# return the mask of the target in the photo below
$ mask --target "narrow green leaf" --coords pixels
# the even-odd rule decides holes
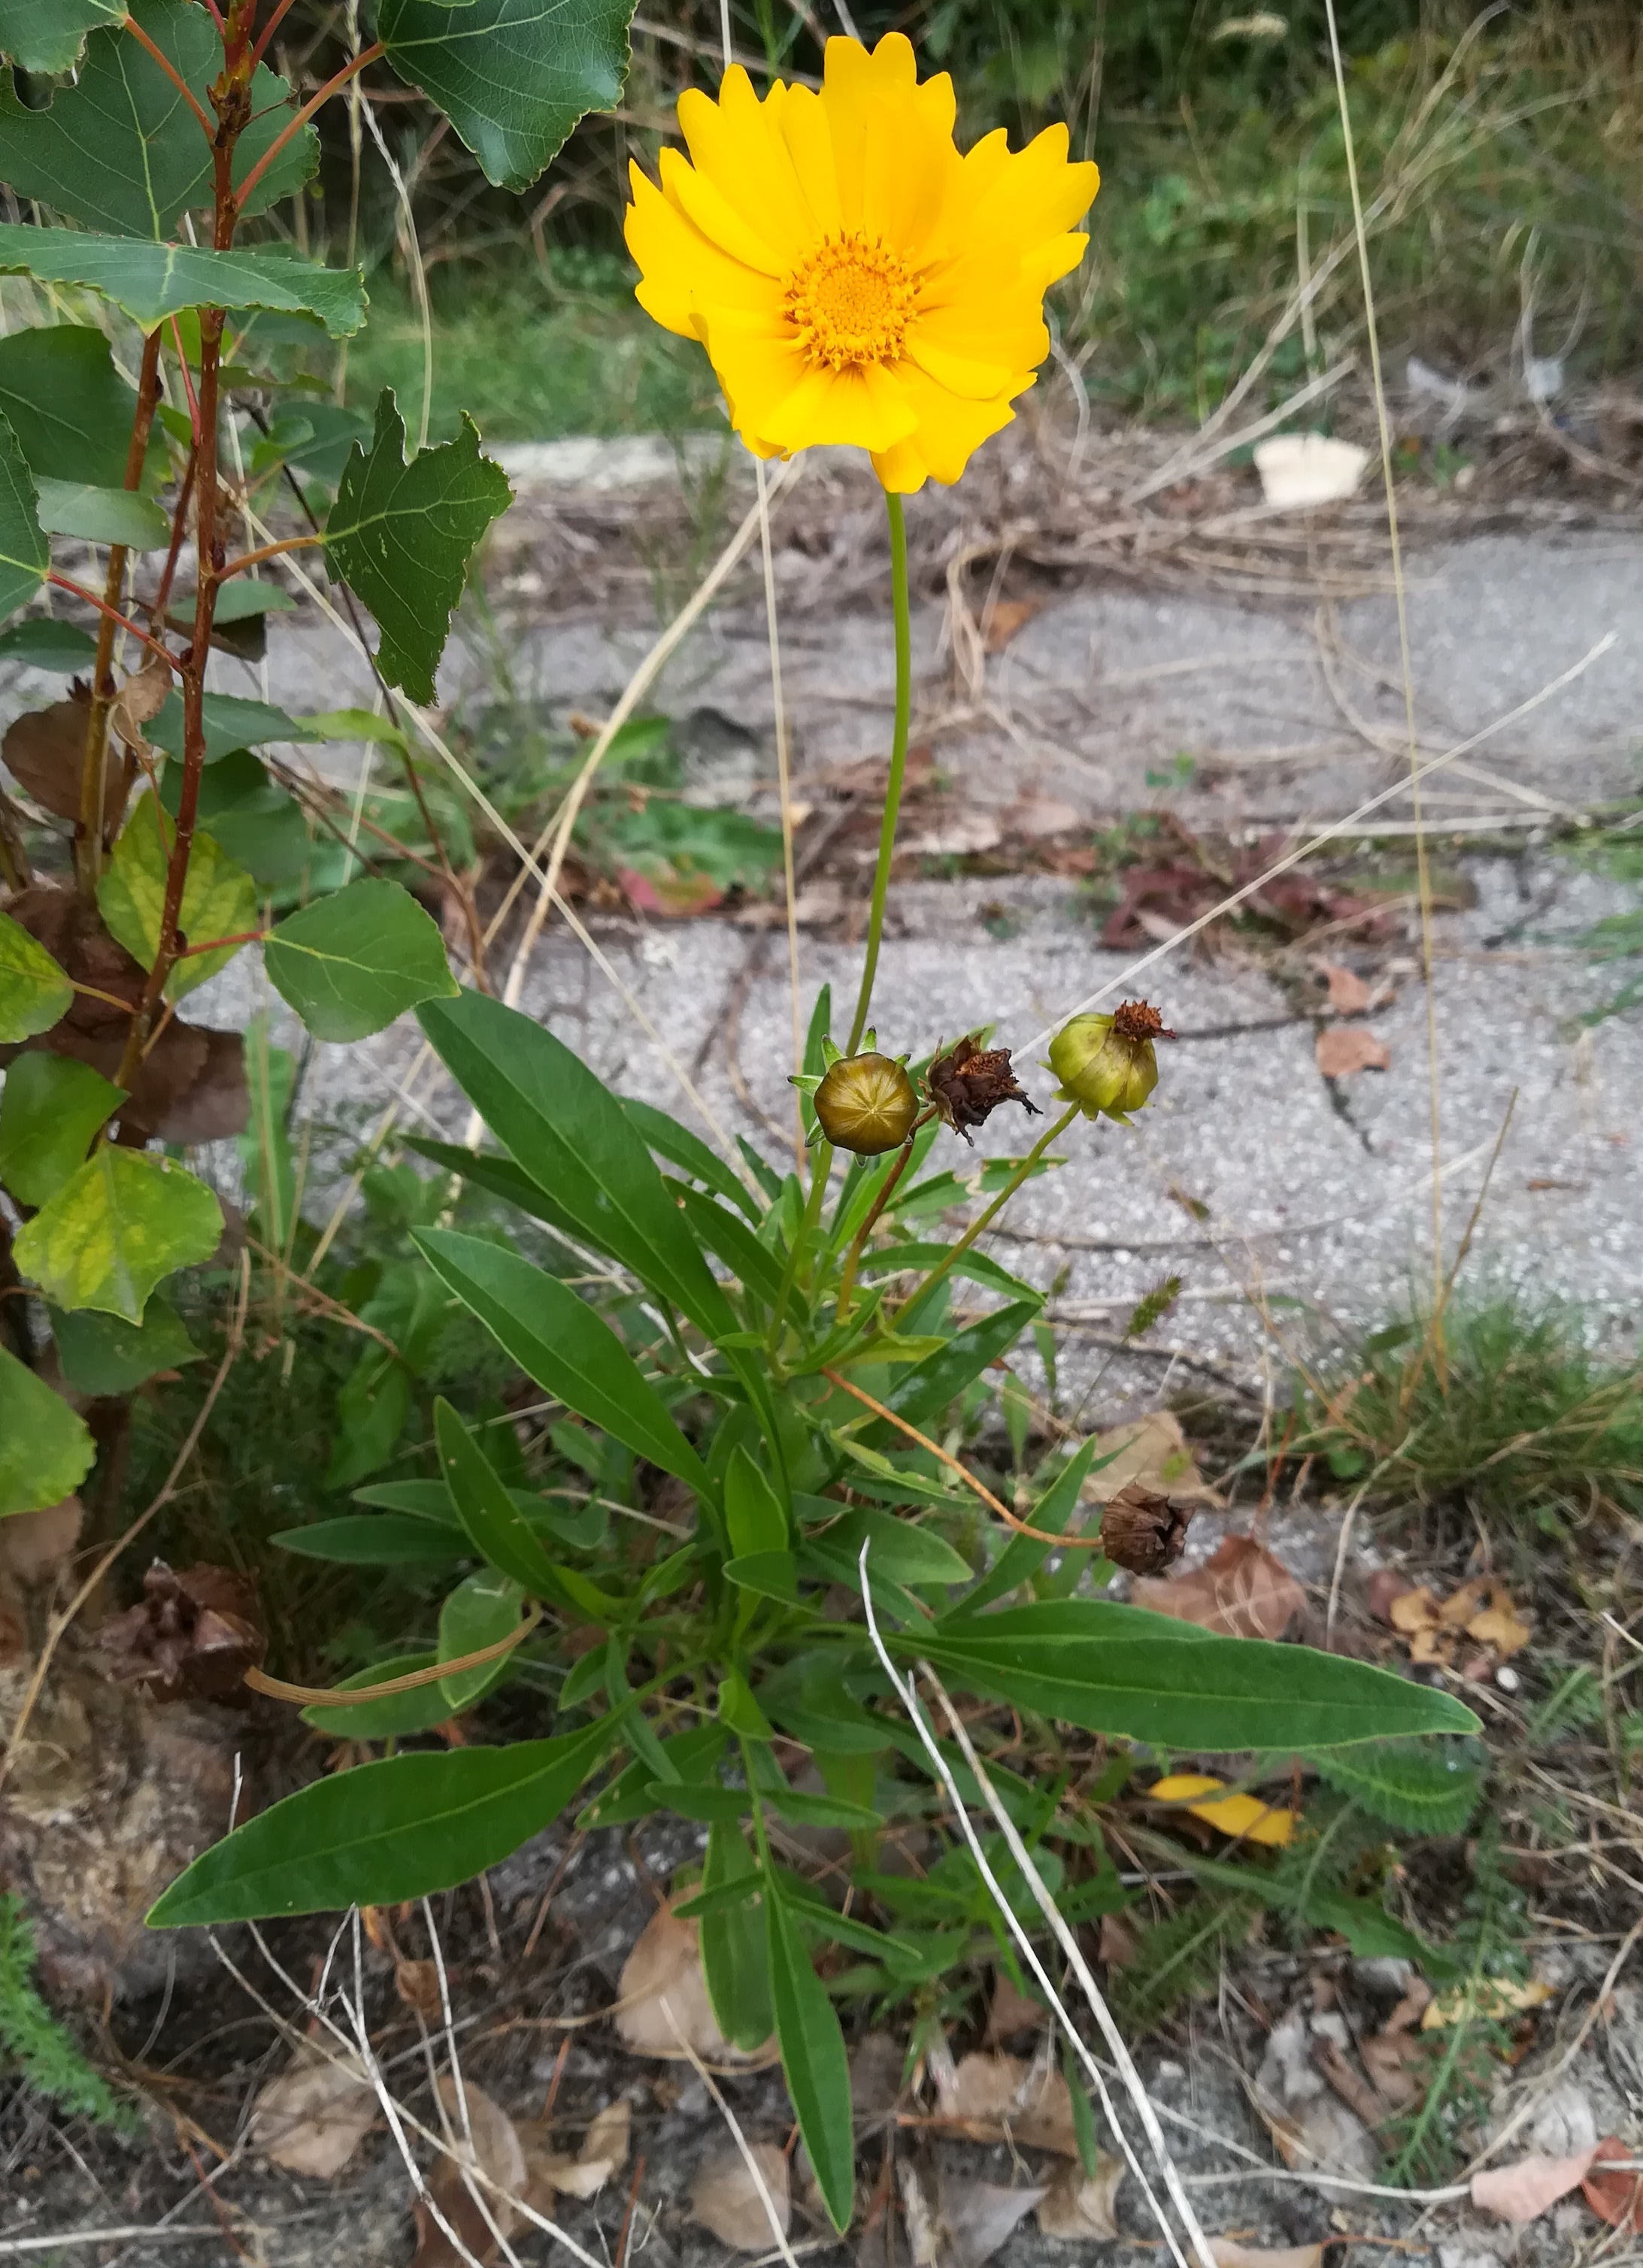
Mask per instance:
[[[365,1516],[343,1516],[274,1533],[269,1542],[298,1556],[350,1565],[427,1565],[467,1556],[467,1539],[456,1530],[431,1521],[387,1513]]]
[[[387,1027],[403,1010],[457,991],[437,924],[404,888],[385,879],[367,876],[300,909],[276,926],[264,940],[265,964],[270,982],[317,1038],[338,1042],[357,1040]]]
[[[512,490],[502,469],[480,453],[477,429],[464,416],[458,438],[405,460],[406,432],[392,389],[384,389],[379,402],[370,453],[355,444],[325,527],[327,568],[350,587],[376,619],[382,633],[376,662],[384,677],[420,704],[436,698],[435,673],[475,546],[490,524],[512,502]]]
[[[123,488],[129,438],[136,407],[136,390],[114,370],[109,342],[100,330],[85,325],[57,324],[17,329],[0,340],[0,409],[11,421],[21,450],[38,482],[89,482],[100,489]],[[84,641],[85,636],[66,625],[53,625]]]
[[[67,1402],[4,1346],[0,1346],[0,1516],[40,1509],[56,1504],[73,1492],[90,1470],[96,1453],[90,1431]]]
[[[874,1830],[885,1825],[883,1815],[871,1808],[829,1794],[812,1793],[787,1787],[766,1791],[766,1799],[777,1813],[799,1824],[855,1830]]]
[[[475,1748],[387,1758],[317,1781],[260,1814],[203,1854],[163,1893],[147,1918],[152,1928],[203,1925],[372,1904],[394,1904],[453,1887],[495,1865],[558,1816],[607,1752],[622,1727],[609,1716],[580,1733],[497,1749]]]
[[[438,1142],[423,1136],[406,1137],[406,1145],[421,1156],[516,1206],[531,1217],[541,1219],[573,1242],[581,1241],[580,1224],[510,1157],[496,1152],[470,1152],[460,1145]]]
[[[1309,1758],[1327,1782],[1352,1797],[1367,1810],[1396,1827],[1420,1835],[1449,1836],[1463,1833],[1481,1798],[1484,1777],[1477,1764],[1454,1749],[1386,1742],[1366,1743],[1344,1752],[1320,1751]]]
[[[18,196],[37,198],[85,227],[158,242],[175,235],[183,211],[211,205],[214,182],[212,145],[172,76],[142,43],[113,27],[92,31],[74,81],[56,88],[44,107],[0,107],[0,173]],[[201,103],[223,66],[222,41],[203,11],[188,0],[134,0],[133,18]],[[289,83],[261,64],[251,79],[248,122],[234,146],[234,179],[242,181],[291,117]],[[245,209],[254,213],[298,190],[318,163],[318,140],[310,126],[298,134],[259,180]]]
[[[792,1539],[789,1519],[767,1476],[758,1469],[745,1447],[739,1446],[733,1451],[725,1476],[724,1501],[731,1548],[735,1555],[786,1554]]]
[[[350,1708],[310,1705],[299,1712],[303,1721],[328,1739],[361,1741],[407,1737],[426,1731],[447,1720],[451,1712],[438,1681],[376,1701],[360,1703]],[[432,1667],[441,1655],[431,1651],[409,1653],[383,1660],[341,1681],[337,1691],[372,1687]]]
[[[36,1207],[44,1204],[84,1161],[92,1139],[123,1099],[125,1092],[79,1061],[48,1052],[33,1052],[18,1057],[7,1071],[0,1096],[0,1183],[24,1204]]]
[[[92,1307],[138,1322],[155,1285],[175,1270],[210,1259],[222,1235],[224,1216],[211,1190],[169,1158],[107,1144],[70,1178],[15,1238],[14,1251],[19,1268],[63,1308]]]
[[[126,0],[0,0],[0,55],[31,72],[51,76],[72,70],[83,51],[86,32],[95,26],[122,23],[127,13]]]
[[[704,1494],[711,1494],[707,1474],[691,1447],[613,1331],[578,1294],[516,1254],[451,1230],[416,1231],[413,1240],[446,1286],[478,1316],[517,1363],[538,1385],[629,1447]]]
[[[376,26],[394,70],[444,110],[493,185],[513,190],[525,188],[546,169],[582,114],[615,108],[629,62],[628,28],[634,0],[379,0]]]
[[[503,1640],[519,1627],[525,1594],[519,1584],[487,1567],[470,1576],[448,1595],[441,1610],[438,1636],[440,1660],[455,1660]],[[453,1715],[462,1714],[508,1673],[513,1657],[507,1656],[440,1679],[440,1686]]]
[[[441,1396],[434,1403],[435,1435],[441,1469],[453,1508],[478,1554],[522,1590],[536,1597],[553,1600],[563,1595],[557,1572],[505,1484],[451,1404]]]
[[[185,309],[203,305],[316,316],[333,337],[350,336],[365,321],[364,274],[358,269],[331,269],[278,250],[225,251],[8,223],[0,225],[0,273],[31,275],[41,281],[89,288],[109,298],[146,332]]]
[[[10,420],[0,415],[0,619],[9,616],[33,597],[49,569],[49,544],[39,524],[35,484]],[[4,979],[4,948],[0,946],[0,983]],[[21,229],[17,232],[40,236],[48,232]]]
[[[755,2052],[770,2036],[774,2027],[769,1982],[770,1957],[760,1873],[740,1824],[725,1821],[711,1825],[703,1876],[704,1893],[732,1893],[743,1885],[741,1896],[701,1916],[699,1941],[704,1973],[715,2018],[724,2036],[746,2053]]]
[[[841,2235],[851,2225],[854,2197],[854,2144],[848,2058],[836,2012],[811,1962],[799,1924],[784,1895],[767,1874],[765,1888],[770,2004],[788,2090],[830,2220]]]
[[[123,489],[63,481],[36,475],[37,518],[46,534],[133,549],[164,549],[168,542],[171,525],[164,511],[150,498]]]
[[[1012,1535],[989,1572],[968,1592],[954,1611],[959,1615],[970,1616],[1020,1587],[1037,1571],[1056,1547],[1025,1535]],[[1028,1514],[1028,1524],[1055,1535],[1063,1533],[1075,1513],[1100,1443],[1092,1435],[1065,1465]],[[1080,1561],[1091,1556],[1079,1552]]]
[[[664,1185],[673,1193],[701,1245],[722,1262],[740,1284],[772,1308],[780,1298],[783,1270],[774,1254],[738,1216],[705,1192],[668,1177]],[[790,1312],[807,1316],[809,1305],[790,1286]]]
[[[664,1112],[634,1097],[620,1096],[619,1105],[649,1147],[718,1197],[726,1200],[756,1226],[763,1211],[744,1181],[696,1135]]]
[[[1090,1730],[1183,1751],[1283,1751],[1339,1746],[1394,1735],[1475,1732],[1477,1719],[1450,1696],[1364,1663],[1299,1646],[1213,1634],[1142,1609],[1102,1601],[1047,1601],[976,1617],[943,1619],[928,1631],[888,1638],[892,1650],[926,1656],[965,1689]]]
[[[921,1528],[886,1512],[860,1508],[846,1512],[826,1532],[831,1542],[858,1559],[863,1542],[871,1539],[870,1566],[881,1575],[904,1585],[969,1583],[974,1571],[961,1555],[932,1529]]]
[[[93,662],[97,645],[92,637],[76,626],[51,617],[34,617],[23,620],[0,633],[0,659],[26,667],[63,674],[73,674],[83,671]],[[32,335],[22,332],[15,336]]]
[[[89,1309],[70,1312],[55,1308],[48,1310],[55,1341],[65,1382],[78,1393],[104,1396],[128,1394],[161,1371],[174,1370],[202,1358],[176,1310],[159,1294],[152,1294],[146,1304],[140,1325],[114,1315]]]
[[[742,1589],[787,1604],[798,1603],[798,1569],[794,1555],[785,1549],[737,1556],[725,1563],[724,1572],[727,1579]]]
[[[954,1334],[939,1352],[928,1356],[900,1377],[883,1398],[885,1405],[917,1427],[947,1410],[966,1388],[1013,1345],[1037,1314],[1042,1300],[1017,1301],[993,1311]],[[901,1439],[894,1428],[881,1422],[865,1429],[861,1438],[873,1445],[893,1446]]]
[[[352,1491],[353,1501],[400,1513],[464,1534],[445,1484],[441,1480],[411,1480],[402,1482],[377,1483],[357,1488]]]
[[[177,827],[156,796],[142,796],[130,813],[98,882],[98,904],[109,932],[144,968],[152,968],[158,948],[169,862]],[[256,886],[207,833],[195,833],[182,892],[179,926],[185,942],[247,935],[258,926],[259,903]],[[241,948],[235,943],[208,953],[190,954],[176,961],[166,980],[165,998],[177,1001],[226,966]]]
[[[458,998],[426,1005],[419,1015],[424,1032],[459,1085],[516,1160],[578,1224],[580,1233],[681,1308],[711,1338],[735,1330],[737,1320],[632,1122],[605,1084],[552,1034],[522,1013],[477,993],[463,992]]]
[[[717,1713],[722,1723],[746,1739],[766,1743],[774,1738],[773,1729],[753,1696],[744,1674],[733,1667],[724,1673],[718,1688]]]

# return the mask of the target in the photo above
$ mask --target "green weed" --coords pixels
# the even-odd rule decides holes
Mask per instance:
[[[142,2123],[132,2107],[116,2095],[105,2079],[91,2066],[74,2038],[50,2012],[33,1982],[36,1958],[33,1938],[20,1898],[10,1894],[0,1896],[0,2054],[12,2062],[28,2085],[70,2113],[126,2135],[140,2133]]]

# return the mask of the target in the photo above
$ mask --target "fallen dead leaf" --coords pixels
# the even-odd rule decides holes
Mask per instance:
[[[1362,1026],[1330,1026],[1318,1032],[1315,1052],[1317,1070],[1325,1079],[1341,1079],[1368,1070],[1385,1071],[1390,1067],[1390,1049]]]
[[[1304,2173],[1322,2195],[1345,2200],[1349,2195],[1327,2177],[1331,2174],[1349,2176],[1354,2181],[1374,2180],[1379,2164],[1379,2151],[1367,2124],[1333,2092],[1312,2058],[1312,2036],[1305,2007],[1298,2004],[1271,2029],[1252,2091],[1256,2108],[1268,2126],[1279,2155],[1292,2170]]]
[[[66,820],[77,820],[90,711],[89,697],[71,696],[41,710],[18,715],[6,730],[0,755],[16,780],[41,808]],[[106,824],[113,819],[122,785],[123,766],[113,747],[106,748],[103,813]]]
[[[402,1958],[395,1963],[395,1987],[400,1998],[424,2015],[433,2015],[441,2009],[441,1994],[438,1965],[431,1959]]]
[[[1049,2014],[1043,2003],[1020,1992],[1007,1976],[999,1973],[996,1980],[989,2008],[986,2032],[987,2043],[995,2045],[1018,2035],[1043,2029]]]
[[[1361,445],[1315,431],[1273,436],[1256,444],[1252,453],[1265,504],[1282,509],[1304,509],[1348,498],[1355,492],[1370,454]]]
[[[1433,1999],[1420,2016],[1420,2029],[1426,2031],[1449,2027],[1473,2019],[1496,2019],[1538,2007],[1555,1997],[1553,1986],[1539,1981],[1521,1982],[1504,1978],[1477,1978]]]
[[[161,654],[150,650],[139,669],[127,676],[110,707],[109,718],[110,731],[135,746],[147,746],[141,728],[157,716],[171,693],[174,674]]]
[[[1274,1639],[1282,1638],[1307,1605],[1303,1587],[1271,1554],[1248,1535],[1229,1535],[1204,1565],[1186,1575],[1169,1580],[1136,1579],[1131,1587],[1131,1600],[1136,1605],[1225,1634]]]
[[[696,1922],[680,1918],[665,1904],[652,1917],[630,1955],[619,1978],[615,2024],[623,2043],[635,2052],[670,2060],[688,2060],[691,2052],[711,2066],[749,2066],[769,2064],[777,2052],[774,2039],[753,2052],[741,2051],[724,2037],[714,2017],[702,1967]]]
[[[1643,2235],[1643,2170],[1639,2170],[1639,2152],[1612,2136],[1597,2143],[1590,2167],[1580,2183],[1583,2196],[1593,2212],[1611,2227]]]
[[[988,2142],[1008,2139],[1021,2146],[1047,2149],[1072,2158],[1078,2154],[1070,2090],[1064,2076],[1056,2069],[1005,2055],[976,2052],[962,2057],[944,2086],[938,2079],[939,2119],[976,2140]]]
[[[1424,2096],[1430,2055],[1426,2043],[1389,2023],[1381,2032],[1359,2038],[1359,2053],[1377,2095],[1391,2112],[1411,2108]]]
[[[1532,1635],[1531,1622],[1518,1614],[1503,1584],[1493,1584],[1487,1604],[1464,1624],[1468,1635],[1482,1645],[1488,1646],[1498,1660],[1506,1660],[1529,1645]]]
[[[1042,2204],[1046,2193],[1042,2186],[1006,2187],[982,2181],[953,2176],[943,2169],[938,2177],[936,2217],[940,2268],[980,2268],[998,2250],[1029,2212]]]
[[[1115,2196],[1127,2169],[1119,2156],[1098,2153],[1096,2174],[1087,2176],[1081,2165],[1076,2162],[1063,2169],[1038,2205],[1038,2226],[1043,2236],[1059,2241],[1112,2240],[1121,2235],[1113,2212]]]
[[[1406,1636],[1440,1626],[1438,1602],[1429,1588],[1421,1585],[1392,1596],[1387,1607],[1387,1616],[1393,1627]]]
[[[34,1581],[64,1561],[77,1542],[85,1511],[79,1498],[71,1495],[55,1505],[9,1516],[0,1522],[0,1570],[24,1582]]]
[[[1278,1846],[1285,1845],[1292,1839],[1299,1815],[1245,1793],[1226,1793],[1226,1783],[1208,1775],[1178,1774],[1165,1777],[1146,1792],[1151,1799],[1183,1809],[1222,1832],[1247,1842]]]
[[[1360,1014],[1368,1008],[1373,997],[1371,988],[1363,978],[1345,966],[1325,961],[1315,965],[1327,982],[1329,1008],[1338,1015]]]
[[[1098,1947],[1099,1958],[1106,1967],[1122,1969],[1132,1963],[1140,1949],[1140,1941],[1136,1929],[1124,1914],[1114,1912],[1101,1917]]]
[[[1182,1502],[1216,1506],[1221,1499],[1204,1481],[1175,1412],[1159,1410],[1100,1433],[1097,1465],[1082,1490],[1086,1498],[1105,1505],[1130,1484]]]
[[[1003,822],[1007,835],[1035,840],[1053,839],[1087,828],[1087,818],[1077,808],[1059,799],[1028,792],[1005,811]]]
[[[997,812],[960,806],[941,806],[932,803],[927,809],[924,824],[910,831],[897,846],[901,851],[912,855],[944,857],[976,856],[995,850],[1004,839],[1004,828]]]
[[[1582,2181],[1596,2155],[1595,2144],[1573,2156],[1554,2158],[1534,2153],[1514,2163],[1483,2170],[1471,2178],[1471,2201],[1475,2207],[1516,2224],[1526,2224],[1541,2215]]]
[[[441,2073],[437,2087],[455,2156],[441,2155],[428,2178],[429,2192],[437,2209],[461,2241],[459,2250],[420,2196],[413,2203],[418,2242],[410,2268],[457,2268],[469,2257],[489,2263],[518,2225],[520,2216],[512,2200],[525,2194],[530,2180],[522,2141],[512,2120],[482,2088],[465,2079],[460,2091],[450,2073]],[[497,2188],[465,2178],[464,2167],[483,2174]]]
[[[984,651],[990,654],[1002,651],[1020,629],[1040,611],[1042,601],[1032,600],[998,600],[986,609],[984,620],[983,643]]]
[[[349,2162],[377,2117],[379,2104],[374,2088],[357,2058],[340,2055],[334,2060],[304,2050],[278,2074],[258,2090],[247,2132],[251,2148],[285,2170],[315,2178],[332,2178]]]
[[[1321,2268],[1324,2250],[1323,2242],[1278,2248],[1249,2247],[1234,2239],[1213,2236],[1209,2241],[1216,2268]]]
[[[755,2142],[748,2146],[761,2178],[757,2181],[739,2148],[733,2146],[718,2152],[701,2168],[690,2194],[690,2217],[731,2248],[748,2253],[766,2253],[787,2237],[792,2217],[788,2161],[780,2147],[771,2142]]]
[[[600,2111],[591,2121],[579,2152],[574,2159],[549,2154],[540,2160],[534,2171],[556,2191],[584,2200],[596,2195],[626,2162],[630,2144],[631,2107],[625,2100],[618,2100]]]

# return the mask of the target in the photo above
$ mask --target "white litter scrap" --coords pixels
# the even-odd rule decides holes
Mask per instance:
[[[1315,432],[1274,436],[1256,445],[1253,453],[1266,504],[1283,509],[1305,509],[1345,499],[1354,494],[1370,455],[1362,446]]]

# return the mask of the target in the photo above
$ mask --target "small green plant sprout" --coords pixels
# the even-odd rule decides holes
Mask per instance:
[[[28,2085],[69,2115],[80,2117],[128,2137],[143,2131],[136,2108],[115,2094],[103,2076],[92,2068],[71,2035],[46,2006],[33,1982],[36,1956],[33,1937],[19,1897],[0,1894],[0,2069],[8,2059]]]

